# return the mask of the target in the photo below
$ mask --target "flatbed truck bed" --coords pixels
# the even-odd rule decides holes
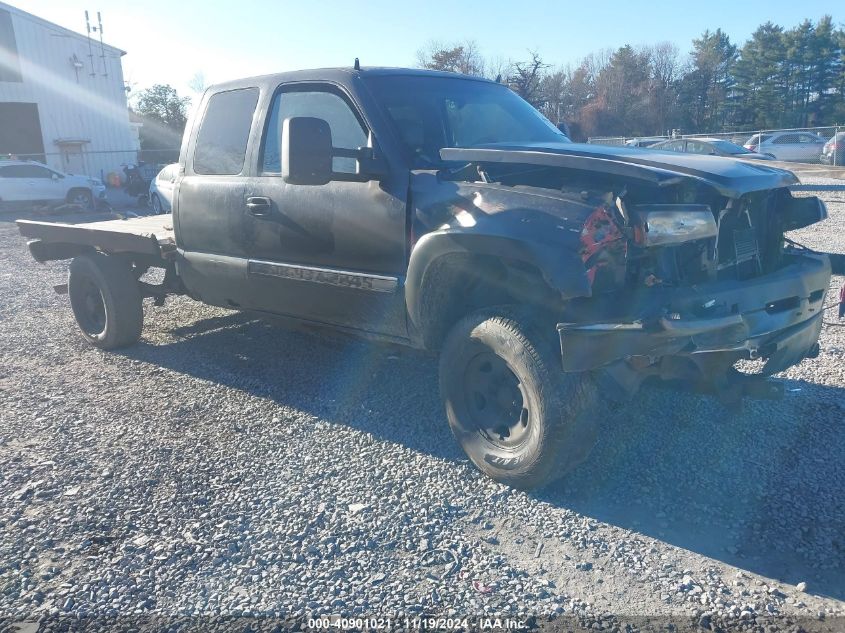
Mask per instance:
[[[168,253],[175,251],[176,246],[172,214],[140,217],[74,224],[26,220],[18,220],[17,224],[22,235],[30,239],[29,248],[34,258],[40,262],[67,258],[76,254],[81,249],[94,249],[108,253],[129,253],[138,255],[151,260],[166,259]]]

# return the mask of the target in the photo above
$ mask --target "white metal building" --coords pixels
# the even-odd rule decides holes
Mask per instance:
[[[62,171],[104,179],[110,172],[120,172],[120,165],[137,161],[138,137],[130,124],[121,61],[124,51],[101,43],[98,37],[88,37],[44,20],[0,1],[0,157],[9,154],[42,161]]]

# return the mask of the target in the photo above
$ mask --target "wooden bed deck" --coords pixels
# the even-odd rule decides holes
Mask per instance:
[[[23,220],[18,220],[17,224],[23,236],[48,243],[71,244],[90,246],[109,252],[132,252],[158,256],[176,248],[172,216],[168,214],[75,224]]]

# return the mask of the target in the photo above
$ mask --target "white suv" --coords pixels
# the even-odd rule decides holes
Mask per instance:
[[[95,200],[105,198],[105,186],[100,182],[86,176],[71,175],[56,171],[39,162],[14,160],[0,160],[0,208],[8,210],[29,209],[36,206],[56,206],[67,203],[79,205],[85,209],[93,209]]]

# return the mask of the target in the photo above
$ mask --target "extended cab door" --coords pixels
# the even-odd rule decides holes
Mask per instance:
[[[359,108],[339,86],[319,83],[282,84],[271,98],[255,162],[256,172],[247,185],[243,201],[244,229],[247,239],[249,285],[260,302],[260,309],[308,320],[344,326],[390,336],[407,337],[404,300],[402,290],[406,260],[406,214],[407,176],[366,182],[336,181],[320,186],[288,184],[281,177],[280,132],[283,120],[294,117],[315,117],[328,121],[334,148],[353,149],[367,146],[370,130]],[[334,157],[333,171],[355,174],[356,159]]]
[[[185,172],[179,181],[178,198],[174,213],[177,242],[183,256],[178,265],[180,276],[192,295],[210,304],[232,307],[248,307],[247,268],[248,254],[243,234],[247,147],[259,97],[259,89],[255,86],[212,93],[200,106],[200,119],[192,131],[184,158]]]

